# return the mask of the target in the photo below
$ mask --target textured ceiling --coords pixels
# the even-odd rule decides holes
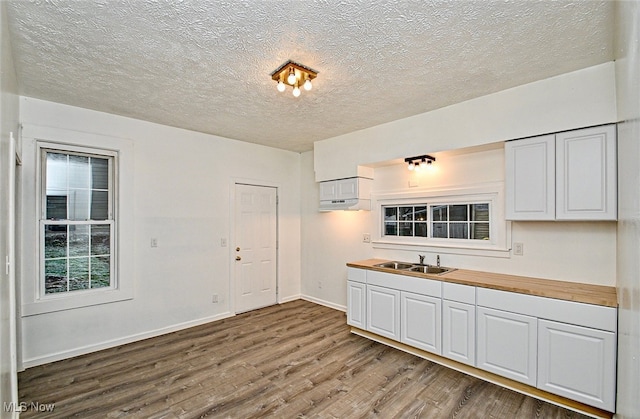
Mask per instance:
[[[21,95],[87,108],[294,151],[312,150],[313,142],[420,113],[537,80],[613,60],[614,1],[468,1],[292,0],[240,1],[96,0],[88,1],[49,0],[43,1],[8,1],[7,8],[10,33]],[[279,93],[269,74],[289,58],[319,71],[313,90],[295,98],[289,92]]]

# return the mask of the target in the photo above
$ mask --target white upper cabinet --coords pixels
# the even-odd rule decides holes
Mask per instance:
[[[615,125],[602,126],[507,142],[505,148],[506,219],[511,220],[617,220],[617,181],[616,130]]]
[[[506,185],[506,219],[523,220],[555,220],[555,135],[547,135],[515,141],[510,141],[505,144]]]
[[[556,134],[556,218],[564,220],[615,220],[617,216],[617,171],[616,138],[615,125],[598,127]]]

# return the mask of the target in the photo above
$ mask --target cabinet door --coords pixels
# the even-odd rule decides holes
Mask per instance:
[[[507,220],[555,220],[555,135],[547,135],[520,140],[505,142],[505,158],[506,216]]]
[[[328,201],[337,199],[337,181],[327,181],[323,182],[320,182],[320,195],[319,197],[320,201]]]
[[[488,371],[532,386],[536,386],[537,360],[537,318],[483,307],[477,307],[478,325],[477,367]]]
[[[579,401],[589,405],[614,412],[615,404],[616,356],[616,339],[614,333],[561,323],[543,320],[539,320],[538,371],[538,388],[543,390]]]
[[[337,199],[353,199],[358,198],[358,178],[348,178],[346,179],[342,179],[337,181]]]
[[[556,160],[557,164],[556,183],[556,218],[568,220],[615,220],[617,216],[617,177],[616,134],[614,125],[604,126],[560,133],[556,135]]]
[[[401,342],[437,354],[441,354],[441,299],[423,295],[406,292],[401,292]]]
[[[399,341],[400,339],[400,291],[392,289],[371,285],[366,285],[367,294],[366,309],[367,330],[380,335]]]
[[[446,300],[443,300],[443,342],[442,355],[446,357],[468,365],[475,366],[475,349],[476,337],[475,330],[476,318],[475,305]]]
[[[347,281],[347,324],[360,328],[365,329],[366,325],[365,319],[366,311],[366,285],[363,283],[351,281]]]

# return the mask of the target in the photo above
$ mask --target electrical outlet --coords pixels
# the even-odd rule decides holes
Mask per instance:
[[[322,289],[322,281],[318,281],[318,289]]]
[[[371,241],[371,237],[369,233],[364,233],[363,236],[363,242],[366,243],[370,243]]]
[[[217,294],[213,294],[212,299],[212,303],[216,303],[220,302],[218,300],[218,296]]]
[[[523,254],[523,243],[522,243],[516,242],[518,243],[513,243],[513,254],[515,255],[522,256]]]
[[[151,238],[150,245],[153,249],[154,248],[158,247],[158,239],[156,238]]]

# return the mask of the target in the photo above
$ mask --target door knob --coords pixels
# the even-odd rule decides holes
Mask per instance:
[[[240,251],[241,250],[240,247],[236,247],[236,251]]]
[[[238,261],[242,260],[241,259],[241,257],[240,256],[236,256],[235,260]]]

